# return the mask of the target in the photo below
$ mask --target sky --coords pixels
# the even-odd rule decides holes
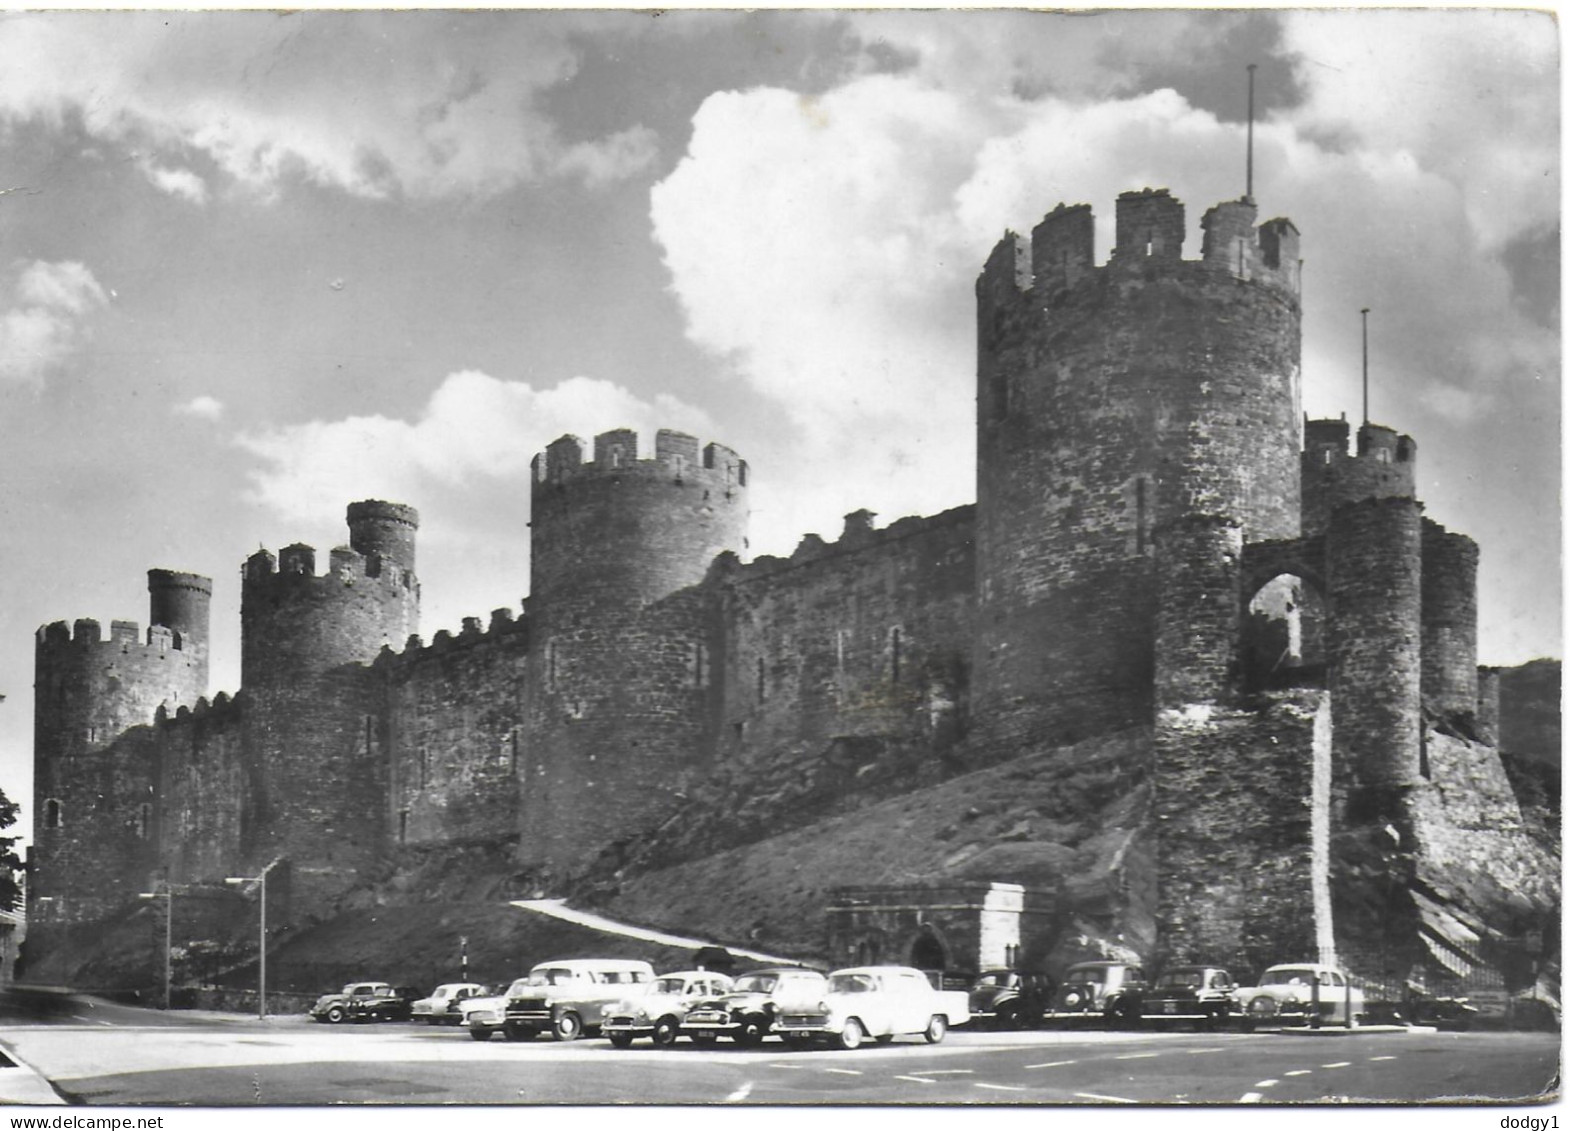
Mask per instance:
[[[239,687],[239,564],[260,546],[343,544],[348,501],[383,497],[419,507],[424,636],[521,601],[528,589],[528,460],[560,434],[671,427],[734,446],[751,464],[752,554],[788,554],[805,532],[837,538],[845,513],[868,507],[885,523],[974,501],[974,278],[1006,228],[1026,232],[1059,202],[1092,204],[1104,260],[1119,191],[1165,186],[1186,203],[1193,258],[1205,209],[1244,194],[1246,64],[1257,63],[1254,194],[1262,217],[1289,216],[1303,234],[1303,406],[1311,416],[1361,415],[1361,307],[1370,307],[1371,418],[1417,440],[1419,493],[1431,518],[1480,542],[1480,662],[1507,665],[1561,653],[1558,32],[1547,13],[1471,10],[1235,12],[49,12],[0,14],[0,693],[0,790],[30,809],[33,632],[55,619],[147,620],[146,569],[190,570],[213,577],[213,693]]]

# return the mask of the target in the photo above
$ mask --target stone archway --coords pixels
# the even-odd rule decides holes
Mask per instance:
[[[947,950],[930,925],[924,925],[911,945],[910,954],[910,964],[918,969],[944,971],[949,966]]]

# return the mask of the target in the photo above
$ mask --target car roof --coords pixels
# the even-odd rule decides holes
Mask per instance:
[[[679,970],[656,975],[657,978],[678,977],[719,977],[728,981],[733,980],[730,976],[717,971],[703,970]]]
[[[567,969],[575,972],[586,971],[649,972],[652,976],[653,968],[648,962],[640,960],[612,959],[560,959],[538,963],[531,967],[530,972],[549,969]]]
[[[823,971],[809,967],[779,966],[777,967],[762,967],[748,970],[734,976],[739,977],[764,974],[809,974],[823,976]]]
[[[887,965],[878,966],[863,966],[837,969],[831,972],[830,977],[851,974],[859,974],[882,975],[889,974],[914,975],[925,980],[926,975],[914,967]]]
[[[1311,962],[1288,962],[1273,965],[1267,968],[1265,972],[1287,969],[1303,969],[1317,971],[1331,971],[1340,972],[1337,967],[1326,964]]]

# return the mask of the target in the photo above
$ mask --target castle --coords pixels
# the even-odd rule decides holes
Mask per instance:
[[[1146,857],[1157,904],[1154,956],[1254,965],[1305,956],[1362,963],[1358,874],[1400,890],[1402,961],[1448,960],[1433,925],[1447,896],[1481,922],[1501,909],[1472,890],[1505,891],[1540,908],[1558,899],[1553,872],[1529,841],[1496,748],[1498,686],[1476,663],[1476,544],[1425,519],[1415,493],[1416,444],[1386,426],[1303,418],[1300,400],[1299,233],[1288,219],[1259,223],[1250,197],[1209,209],[1199,259],[1183,258],[1184,206],[1163,189],[1119,196],[1111,258],[1097,265],[1089,206],[1057,207],[1026,240],[1007,233],[977,280],[977,502],[879,529],[865,510],[849,515],[835,543],[808,534],[790,557],[744,561],[750,467],[730,448],[661,430],[650,459],[629,430],[555,440],[532,464],[532,584],[521,616],[506,608],[421,641],[414,509],[371,500],[348,507],[349,545],[331,550],[323,573],[309,545],[255,553],[242,566],[242,689],[207,700],[209,580],[159,569],[149,572],[150,624],[53,623],[37,633],[35,838],[29,894],[34,922],[47,931],[88,931],[153,882],[192,883],[288,863],[288,905],[278,920],[325,914],[377,857],[399,846],[507,844],[518,869],[544,891],[569,881],[597,857],[682,815],[689,785],[720,768],[837,765],[842,790],[893,793],[1119,730],[1145,735],[1152,801]]]

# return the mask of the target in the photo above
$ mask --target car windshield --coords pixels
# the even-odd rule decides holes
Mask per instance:
[[[1008,978],[1008,974],[1000,972],[994,972],[983,975],[979,978],[975,984],[977,988],[998,986],[1006,984]]]
[[[877,988],[875,980],[871,976],[864,974],[838,974],[830,977],[828,981],[828,991],[832,993],[850,993],[873,992]]]
[[[679,977],[664,977],[656,979],[653,986],[652,992],[656,994],[678,994],[682,993],[686,984],[686,978]]]
[[[1072,967],[1063,978],[1067,982],[1083,982],[1102,983],[1107,979],[1107,969],[1102,966]]]
[[[1281,968],[1267,971],[1261,981],[1260,985],[1308,985],[1315,981],[1315,971],[1304,968]]]
[[[1173,970],[1163,974],[1157,984],[1160,988],[1200,988],[1203,981],[1203,970]]]
[[[507,996],[514,996],[522,993],[531,987],[540,984],[535,982],[531,976],[515,980],[509,987],[507,991]]]
[[[573,979],[573,970],[559,968],[536,970],[531,972],[527,980],[529,985],[536,986],[553,986],[569,984]]]
[[[740,977],[734,984],[734,990],[740,992],[747,992],[768,993],[773,992],[779,982],[779,976],[775,974],[751,974]]]

